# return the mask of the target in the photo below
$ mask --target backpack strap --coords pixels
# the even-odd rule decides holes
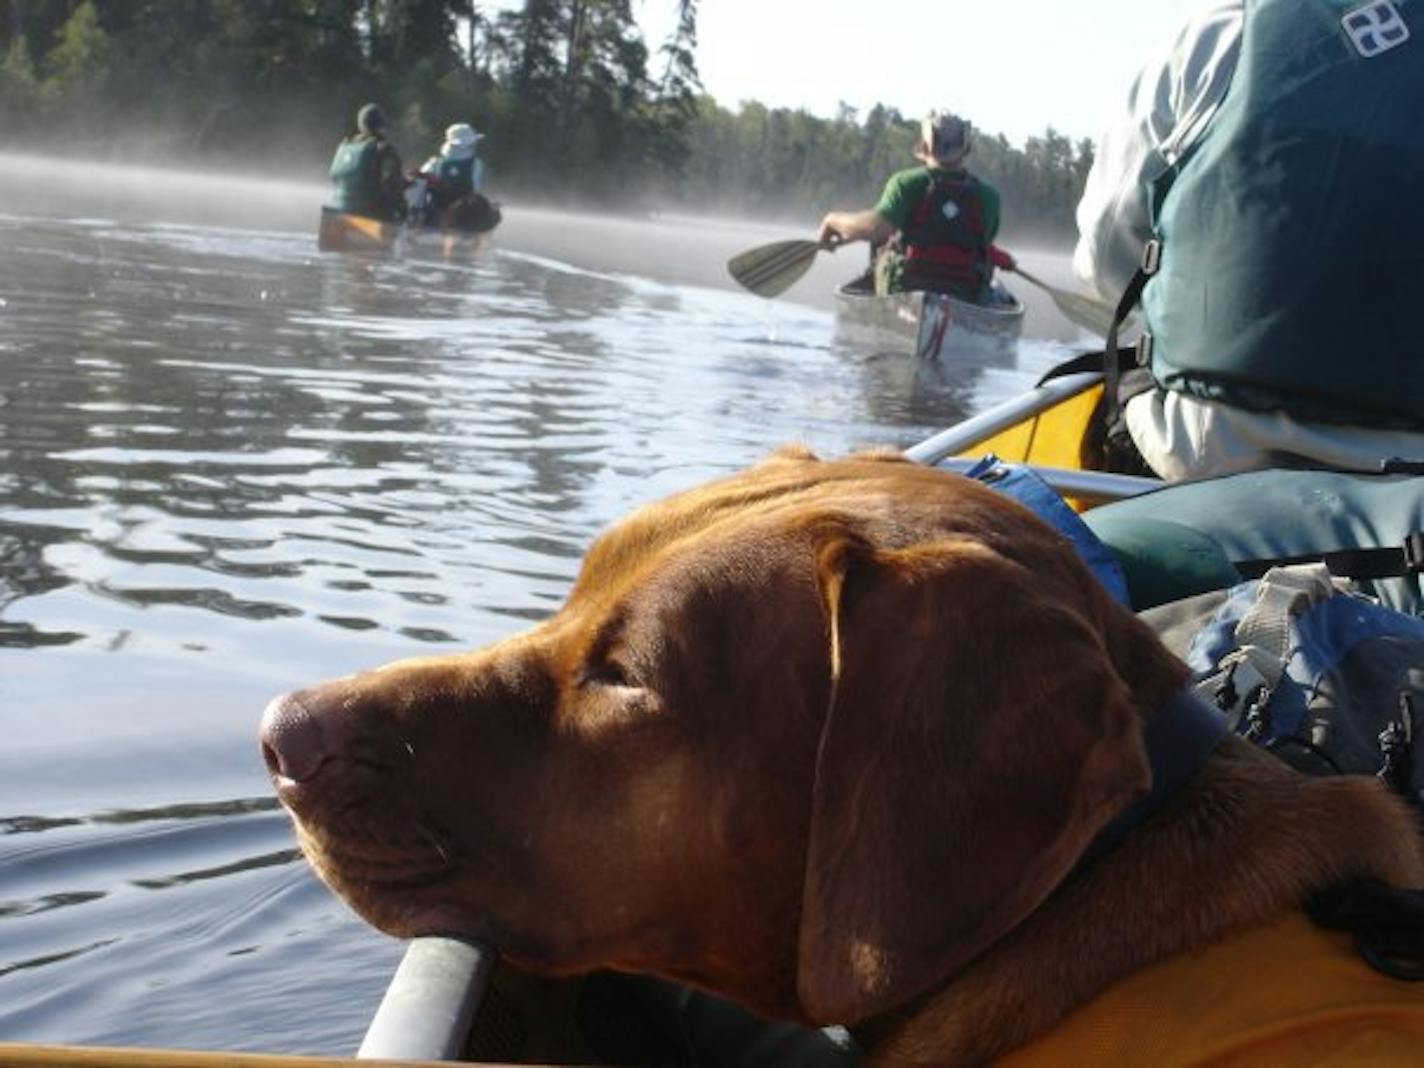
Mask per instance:
[[[1293,653],[1292,622],[1314,606],[1344,589],[1323,563],[1312,563],[1270,569],[1259,581],[1254,604],[1235,626],[1236,649],[1221,660],[1221,670],[1198,684],[1198,692],[1230,715],[1243,717],[1248,725],[1245,735],[1249,740],[1259,740],[1265,724],[1252,717],[1262,711],[1280,682]]]
[[[1400,546],[1334,550],[1291,557],[1266,558],[1232,562],[1244,579],[1258,578],[1274,567],[1317,562],[1323,563],[1332,574],[1352,579],[1369,580],[1401,577],[1424,572],[1424,530],[1409,533]]]
[[[1392,888],[1379,880],[1371,878],[1347,882],[1315,893],[1307,902],[1306,911],[1317,925],[1327,929],[1353,932],[1359,955],[1375,970],[1397,979],[1416,982],[1424,981],[1424,890]]]
[[[1154,237],[1144,246],[1140,264],[1114,310],[1113,320],[1105,341],[1105,358],[1104,425],[1111,428],[1118,414],[1121,373],[1121,355],[1118,344],[1119,331],[1139,303],[1146,284],[1156,272],[1160,264],[1160,244]],[[1137,366],[1148,367],[1151,361],[1152,337],[1145,331],[1139,339],[1135,359]]]
[[[1114,599],[1125,605],[1131,604],[1125,573],[1119,559],[1097,536],[1060,494],[1029,466],[1004,462],[991,452],[964,471],[966,477],[979,481],[1018,501],[1066,537]]]
[[[1106,373],[1107,362],[1105,350],[1087,350],[1056,365],[1044,372],[1034,385],[1041,386],[1055,379],[1073,374],[1088,372]],[[1137,366],[1134,349],[1118,349],[1118,379]]]

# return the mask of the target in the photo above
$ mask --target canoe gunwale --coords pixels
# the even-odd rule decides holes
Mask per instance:
[[[424,936],[411,940],[356,1053],[358,1059],[443,1061],[458,1059],[494,970],[497,954],[485,944],[452,937]]]

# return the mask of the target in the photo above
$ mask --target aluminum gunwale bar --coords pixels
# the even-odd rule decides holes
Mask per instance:
[[[1064,496],[1101,503],[1125,499],[1161,488],[1165,482],[1155,478],[1090,471],[1082,471],[1029,465],[1050,486]],[[964,474],[979,461],[951,458],[940,461],[936,466]]]
[[[497,953],[486,944],[449,937],[425,936],[411,941],[369,1026],[356,1056],[361,1059],[416,1060],[456,1060],[460,1055],[497,960]]]

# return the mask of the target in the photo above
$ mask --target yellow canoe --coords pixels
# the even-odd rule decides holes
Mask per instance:
[[[948,461],[959,460],[967,464],[992,453],[1003,461],[1030,465],[1079,510],[1161,487],[1158,479],[1108,473],[1093,469],[1084,448],[1105,385],[1101,371],[1085,370],[1050,376],[1031,389],[995,407],[968,418],[904,451],[909,459],[932,465],[956,466]]]
[[[372,252],[385,252],[391,249],[403,228],[400,224],[337,211],[323,206],[318,234],[318,250],[323,251]]]
[[[318,250],[326,252],[342,252],[364,254],[386,254],[395,251],[399,239],[403,250],[410,251],[415,249],[437,251],[447,260],[459,257],[472,259],[481,254],[490,244],[490,230],[471,232],[448,229],[414,227],[336,211],[323,206],[318,235]]]

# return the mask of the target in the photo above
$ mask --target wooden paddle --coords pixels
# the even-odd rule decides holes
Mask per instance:
[[[1015,273],[1031,284],[1043,290],[1069,320],[1089,331],[1106,338],[1113,321],[1114,309],[1094,298],[1056,288],[1027,272],[1015,262],[1011,265],[1000,264],[1001,268]]]
[[[779,241],[747,250],[731,258],[727,264],[728,271],[736,282],[757,295],[770,298],[780,295],[807,272],[821,247],[817,241],[804,239]]]

